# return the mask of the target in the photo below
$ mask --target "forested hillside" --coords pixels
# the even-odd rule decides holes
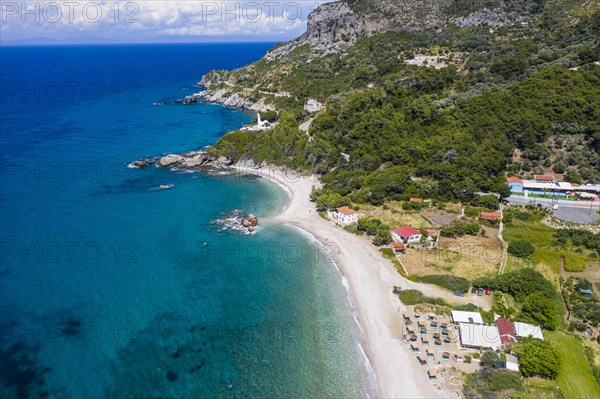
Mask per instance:
[[[510,170],[514,149],[537,155],[550,139],[576,134],[583,138],[592,151],[582,160],[587,165],[586,181],[599,182],[600,154],[600,13],[599,1],[444,2],[440,3],[450,13],[444,21],[438,12],[424,15],[439,26],[431,28],[427,23],[406,27],[395,25],[397,18],[389,16],[402,1],[385,0],[349,3],[342,20],[362,28],[339,28],[347,36],[309,33],[294,42],[278,46],[259,62],[233,72],[219,71],[208,74],[203,80],[212,89],[225,87],[254,101],[263,101],[279,112],[279,124],[269,132],[231,132],[216,144],[215,149],[234,160],[251,159],[320,174],[326,184],[324,193],[337,202],[345,196],[353,202],[381,204],[385,199],[401,199],[413,195],[437,197],[441,199],[461,198],[479,190],[503,191],[506,170]],[[318,115],[311,115],[302,108],[307,99],[314,98],[327,104]],[[431,65],[414,65],[406,62],[419,52],[427,56]],[[314,118],[308,132],[299,129],[300,124]],[[342,6],[325,10],[331,14]]]

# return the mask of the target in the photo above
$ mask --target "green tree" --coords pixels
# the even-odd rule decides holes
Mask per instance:
[[[560,174],[565,173],[567,166],[563,161],[558,161],[553,167],[553,171]]]
[[[561,359],[560,352],[548,342],[530,338],[532,339],[521,339],[516,347],[516,351],[519,355],[520,373],[526,377],[536,376],[541,376],[546,378],[555,379],[559,372],[561,365]]]
[[[500,359],[497,353],[492,351],[485,351],[480,359],[482,367],[493,368],[494,366]]]
[[[524,315],[528,316],[536,322],[540,324],[544,329],[555,330],[557,326],[557,307],[551,300],[541,293],[534,293],[525,298],[523,305],[522,311]]]
[[[318,196],[316,200],[316,204],[317,208],[321,209],[325,209],[336,208],[344,205],[344,200],[342,196],[338,193],[332,192],[325,192]]]

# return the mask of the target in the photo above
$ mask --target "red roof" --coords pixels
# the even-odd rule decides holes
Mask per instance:
[[[358,213],[356,211],[351,209],[346,206],[342,206],[344,207],[337,208],[336,211],[346,215],[350,215]]]
[[[410,202],[421,203],[423,202],[423,199],[421,198],[410,198]]]
[[[394,251],[402,251],[406,249],[406,247],[403,243],[399,242],[392,242],[389,244],[393,247]]]
[[[534,179],[537,181],[556,181],[555,176],[553,175],[534,175]]]
[[[429,237],[436,236],[436,232],[431,230],[430,231],[429,229],[428,234]]]
[[[484,220],[493,221],[502,219],[502,215],[498,212],[481,212],[480,218]]]
[[[499,331],[501,341],[503,344],[512,343],[516,343],[515,332],[514,327],[511,321],[507,319],[503,318],[496,319],[496,325]]]
[[[422,234],[417,230],[409,226],[401,226],[397,228],[392,231],[397,234],[399,236],[404,239],[407,239],[412,236]]]
[[[520,179],[516,177],[508,177],[506,180],[507,183],[509,184],[514,183],[518,183],[523,184],[523,180]]]

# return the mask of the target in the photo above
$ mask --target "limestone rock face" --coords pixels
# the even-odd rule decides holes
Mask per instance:
[[[527,0],[515,0],[508,2],[501,0],[491,0],[470,3],[463,0],[344,0],[322,4],[308,15],[307,31],[296,39],[273,48],[264,57],[272,73],[279,74],[283,78],[288,72],[286,64],[294,60],[292,51],[301,46],[308,45],[305,62],[310,63],[312,59],[338,53],[342,54],[361,37],[369,37],[386,31],[401,32],[417,32],[427,30],[441,30],[452,25],[464,27],[499,27],[517,23],[526,24],[530,19]],[[205,75],[197,85],[207,89],[184,100],[190,102],[201,100],[233,107],[261,111],[273,106],[265,103],[272,100],[260,93],[250,96],[244,91],[254,92],[260,86],[260,82],[252,87],[242,87],[243,77],[253,76],[255,65],[251,65],[232,71],[212,71]]]

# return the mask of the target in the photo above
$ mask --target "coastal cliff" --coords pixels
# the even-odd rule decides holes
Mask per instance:
[[[450,27],[461,28],[474,28],[481,27],[494,28],[527,23],[531,18],[529,1],[510,2],[491,1],[484,4],[464,2],[453,0],[346,0],[321,5],[309,15],[306,32],[298,38],[274,47],[260,61],[233,71],[212,71],[206,74],[197,85],[205,90],[188,97],[192,101],[206,101],[228,106],[258,111],[281,107],[281,98],[304,102],[310,97],[289,87],[282,88],[281,83],[298,70],[300,65],[305,65],[327,56],[341,57],[362,38],[368,38],[387,32],[414,34],[421,32],[441,32]],[[314,92],[313,97],[324,98]]]

